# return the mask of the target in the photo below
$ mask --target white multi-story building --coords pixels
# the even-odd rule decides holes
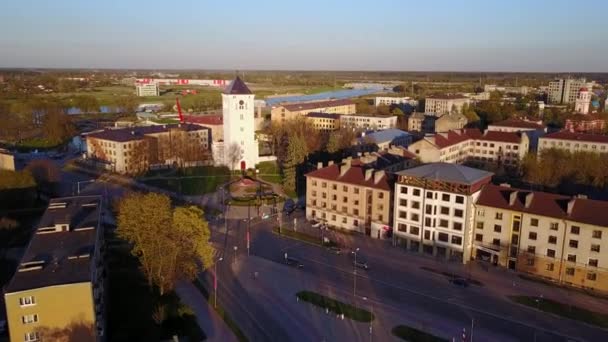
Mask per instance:
[[[136,95],[141,97],[146,96],[159,96],[160,93],[158,84],[154,83],[149,83],[151,84],[137,84],[136,87]]]
[[[440,95],[428,96],[425,100],[425,113],[435,113],[435,115],[440,116],[445,114],[449,114],[453,112],[460,113],[462,112],[462,108],[465,104],[469,104],[471,100],[463,95],[453,94],[448,94],[446,95]]]
[[[395,242],[400,245],[410,250],[427,253],[437,256],[459,260],[465,263],[469,260],[473,241],[474,204],[483,186],[489,183],[493,174],[489,172],[460,165],[443,163],[431,163],[395,173],[398,177],[394,193],[394,222],[393,226]]]
[[[539,156],[543,150],[552,149],[550,148],[565,150],[571,152],[587,152],[608,153],[608,135],[577,133],[563,130],[558,132],[548,134],[539,138],[538,149]]]
[[[488,126],[487,130],[491,131],[512,132],[518,132],[541,131],[546,132],[546,126],[543,125],[541,120],[536,122],[517,119],[509,119],[493,123]]]
[[[549,82],[548,93],[548,99],[549,103],[554,104],[563,104],[574,103],[577,98],[579,90],[584,87],[592,88],[593,83],[588,83],[585,78],[577,79],[573,79],[569,78],[567,79],[557,79],[553,81]]]
[[[386,96],[382,97],[375,97],[374,101],[375,107],[383,105],[386,106],[404,104],[408,104],[414,107],[418,105],[418,101],[413,99],[409,97],[389,97]]]
[[[575,102],[575,112],[577,113],[584,114],[588,114],[589,112],[591,101],[591,92],[585,87],[584,87],[579,90],[579,92]]]
[[[232,169],[245,169],[255,167],[258,161],[259,151],[258,142],[255,137],[254,98],[255,96],[242,80],[237,76],[225,90],[222,94],[223,116],[223,126],[224,138],[223,145],[224,163]]]
[[[352,128],[375,129],[382,129],[395,128],[397,124],[397,116],[390,116],[368,115],[360,114],[362,115],[343,115],[339,118],[341,126],[345,128],[351,127]]]

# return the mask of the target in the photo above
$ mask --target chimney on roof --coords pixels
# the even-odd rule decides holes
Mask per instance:
[[[318,162],[317,165],[317,169],[319,169],[323,168],[323,163],[322,162]]]
[[[518,195],[518,191],[514,191],[509,194],[509,206],[513,206],[516,200]]]
[[[575,196],[568,201],[567,206],[567,215],[570,216],[572,214],[573,208],[577,198],[579,197]]]
[[[372,175],[374,170],[370,168],[370,169],[365,170],[365,181],[367,181],[371,179]]]
[[[328,162],[328,166],[330,166],[334,165],[334,161],[333,160]]]
[[[379,170],[381,171],[376,171],[374,174],[374,182],[376,185],[385,174],[385,171],[383,170]]]
[[[351,165],[351,159],[346,158],[348,159],[343,160],[343,162],[340,166],[340,177],[344,176],[346,172],[350,169]]]
[[[534,195],[534,193],[532,192],[530,192],[526,194],[525,199],[525,208],[529,208],[533,199]]]

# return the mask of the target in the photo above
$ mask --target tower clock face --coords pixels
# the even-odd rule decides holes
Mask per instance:
[[[242,100],[240,100],[239,103],[240,106],[244,105],[244,101]]]

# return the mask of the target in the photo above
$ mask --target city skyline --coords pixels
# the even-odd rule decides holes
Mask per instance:
[[[582,6],[566,1],[551,1],[488,3],[472,0],[456,4],[446,1],[434,1],[426,3],[383,1],[373,3],[336,1],[329,3],[315,1],[304,4],[236,1],[227,6],[220,3],[200,3],[187,1],[175,6],[168,6],[158,1],[122,3],[118,1],[90,4],[65,0],[47,4],[28,1],[0,4],[0,48],[3,52],[0,68],[62,68],[256,70],[353,70],[503,72],[608,72],[602,57],[608,52],[608,39],[601,15],[608,7],[605,2],[591,1]]]

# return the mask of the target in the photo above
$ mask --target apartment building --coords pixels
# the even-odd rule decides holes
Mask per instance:
[[[342,115],[339,117],[340,121],[340,125],[345,128],[366,129],[364,130],[373,129],[384,129],[395,128],[397,125],[397,116],[368,115],[362,114],[358,114],[356,115]]]
[[[223,114],[207,114],[205,115],[184,115],[185,122],[200,125],[209,128],[213,143],[214,142],[223,141]]]
[[[545,135],[539,139],[538,151],[539,155],[545,150],[553,148],[573,152],[587,152],[608,153],[608,136],[597,134],[590,134],[570,132],[565,130]]]
[[[471,248],[473,241],[473,233],[471,228],[474,220],[474,204],[478,197],[482,187],[489,183],[493,174],[489,172],[460,165],[444,163],[432,163],[419,166],[396,173],[397,178],[394,190],[394,205],[393,222],[395,243],[409,250],[426,253],[432,255],[461,261],[465,264],[470,258]]]
[[[135,174],[146,171],[151,167],[176,164],[183,165],[198,165],[207,161],[211,144],[211,130],[203,126],[192,124],[175,124],[171,125],[161,125],[115,129],[107,129],[86,135],[87,159],[94,161],[105,169],[124,174]]]
[[[557,79],[553,81],[549,82],[548,91],[548,102],[552,104],[562,104],[575,103],[578,96],[579,90],[584,87],[592,88],[594,83],[588,83],[585,78],[577,79],[567,78],[569,79]]]
[[[468,122],[467,118],[463,115],[459,113],[454,113],[450,114],[442,115],[434,121],[434,131],[432,132],[438,133],[443,132],[447,132],[451,130],[456,130],[465,128],[465,127]]]
[[[487,131],[482,134],[478,129],[463,129],[427,136],[409,146],[408,150],[414,154],[424,163],[440,162],[453,163],[475,162],[482,163],[493,163],[506,166],[516,166],[529,151],[529,140],[526,134],[518,132]]]
[[[159,96],[160,94],[159,85],[155,83],[151,83],[149,84],[136,84],[136,95],[140,97],[151,96]]]
[[[293,119],[304,116],[311,112],[315,112],[347,115],[356,113],[356,106],[354,102],[348,99],[342,100],[333,100],[312,102],[288,104],[278,106],[271,108],[271,121],[276,122],[280,122]]]
[[[44,341],[53,339],[53,336],[45,336],[46,331],[79,329],[78,341],[105,341],[105,279],[106,275],[103,258],[104,245],[103,232],[100,218],[102,201],[100,196],[80,196],[52,199],[46,209],[13,277],[5,288],[4,293],[8,325],[11,341]]]
[[[526,95],[531,92],[533,88],[525,86],[500,86],[493,84],[487,84],[485,85],[484,86],[484,92],[490,92],[497,91],[510,94],[517,94]]]
[[[462,108],[465,104],[469,104],[471,100],[463,95],[455,94],[448,94],[444,95],[438,95],[428,96],[425,100],[425,113],[433,113],[438,116],[454,112],[458,113],[462,113]]]
[[[376,169],[361,162],[361,160],[348,158],[337,164],[331,162],[325,168],[320,162],[316,170],[306,174],[306,218],[310,220],[320,220],[332,227],[368,234],[375,238],[381,238],[389,229],[391,218],[391,182],[386,171]]]
[[[574,197],[512,188],[506,184],[500,186],[488,184],[482,190],[476,202],[475,235],[473,249],[473,256],[512,269],[529,273],[562,283],[597,290],[608,291],[608,202],[592,200],[582,197]]]
[[[537,121],[531,121],[512,118],[514,119],[508,119],[490,124],[487,129],[491,131],[512,132],[520,132],[537,131],[541,131],[546,132],[546,126],[543,125],[541,120]]]
[[[382,106],[388,106],[395,105],[408,104],[414,107],[418,106],[418,101],[413,99],[409,97],[391,97],[386,96],[382,97],[375,97],[374,102],[375,107]]]
[[[306,119],[316,130],[327,131],[332,131],[340,129],[340,124],[341,120],[340,115],[331,113],[322,113],[312,112],[305,115]]]
[[[569,131],[575,133],[583,133],[600,134],[605,132],[606,126],[606,120],[597,114],[572,114],[566,118],[564,126],[564,130]]]

